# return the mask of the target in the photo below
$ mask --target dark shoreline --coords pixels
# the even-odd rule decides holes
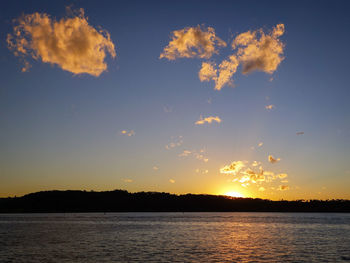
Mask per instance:
[[[123,190],[105,191],[101,192],[89,191],[78,191],[68,190],[66,191],[45,191],[28,194],[21,197],[16,197],[0,198],[0,213],[80,213],[99,212],[103,213],[114,212],[281,212],[346,213],[350,213],[350,200],[344,200],[340,199],[332,200],[305,200],[285,201],[287,200],[276,201],[254,198],[233,198],[225,196],[215,195],[194,194],[178,195],[166,193],[154,192],[146,192],[130,193]]]

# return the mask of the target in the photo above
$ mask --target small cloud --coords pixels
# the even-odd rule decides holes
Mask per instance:
[[[204,150],[200,150],[200,152],[194,151],[185,150],[177,156],[182,157],[186,157],[190,156],[190,155],[195,157],[198,160],[202,160],[204,162],[208,162],[209,160],[204,154]]]
[[[134,136],[135,134],[134,130],[126,131],[128,130],[123,130],[120,132],[122,135],[126,135],[130,137],[130,136]]]
[[[282,174],[278,174],[278,177],[281,179],[283,179],[287,177],[288,175],[285,173],[280,173]]]
[[[280,185],[279,188],[280,192],[281,191],[289,190],[289,186],[285,185]]]
[[[97,77],[103,72],[107,70],[107,65],[105,62],[105,58],[108,52],[112,58],[116,57],[115,47],[107,31],[100,29],[97,30],[88,23],[88,18],[84,16],[84,10],[80,8],[78,16],[69,17],[65,17],[58,20],[45,13],[36,13],[25,15],[15,20],[16,24],[13,29],[13,34],[7,34],[7,40],[8,48],[13,51],[14,55],[23,58],[24,62],[24,66],[21,72],[26,72],[30,67],[29,62],[24,57],[30,57],[36,60],[40,60],[44,63],[48,63],[57,65],[62,69],[70,72],[74,74],[81,74],[85,73]]]
[[[175,183],[175,180],[171,179],[169,179],[169,182],[173,184]]]
[[[179,136],[177,137],[171,137],[171,139],[172,141],[168,144],[164,147],[169,150],[173,148],[181,146],[183,143],[183,136]]]
[[[152,169],[156,171],[160,169],[159,168],[158,166],[153,166]]]
[[[204,118],[202,118],[202,115],[199,120],[194,123],[197,125],[202,125],[206,123],[209,123],[210,124],[215,121],[215,122],[220,123],[223,121],[217,116],[213,117],[215,116],[211,116]]]
[[[258,191],[264,191],[267,190],[263,187],[259,187]]]
[[[268,156],[268,161],[273,164],[279,162],[280,160],[280,158],[275,159],[277,158],[275,158],[271,155]]]
[[[302,132],[296,132],[296,135],[304,135],[304,132],[300,131]]]
[[[214,54],[218,53],[216,46],[225,47],[226,43],[222,40],[216,36],[214,28],[210,27],[204,28],[198,25],[197,27],[187,27],[180,30],[176,30],[172,32],[171,40],[166,48],[165,47],[159,58],[166,58],[169,60],[174,60],[178,58],[192,58],[196,57],[201,58],[210,58]]]
[[[189,156],[192,152],[187,150],[185,150],[180,154],[177,156],[181,157],[185,157]]]
[[[263,146],[263,142],[260,142],[258,145],[258,147],[262,147]]]
[[[276,108],[275,105],[271,104],[264,107],[266,108],[264,109],[271,110]]]
[[[132,183],[134,181],[130,179],[124,179],[122,180],[126,183]]]
[[[212,104],[212,99],[210,97],[207,101],[208,104]]]

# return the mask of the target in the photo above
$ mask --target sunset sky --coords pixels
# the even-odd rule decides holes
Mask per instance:
[[[349,84],[350,2],[346,1],[3,1],[0,13],[0,197],[14,196],[42,190],[103,190],[124,189],[130,191],[156,191],[180,194],[187,193],[227,194],[274,199],[350,199],[350,91]]]

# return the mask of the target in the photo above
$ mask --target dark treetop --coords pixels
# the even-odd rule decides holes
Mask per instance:
[[[318,200],[274,201],[255,198],[235,198],[224,196],[197,194],[176,195],[167,193],[153,192],[146,192],[130,193],[124,190],[119,190],[99,192],[91,191],[46,191],[33,193],[18,197],[0,198],[0,213],[48,212],[148,212],[152,211],[165,212],[232,212],[236,211],[245,212],[350,212],[350,200]]]

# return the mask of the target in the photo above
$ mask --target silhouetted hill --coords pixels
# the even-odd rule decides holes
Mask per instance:
[[[225,196],[207,195],[196,195],[192,194],[178,195],[166,193],[152,192],[146,192],[130,193],[123,190],[119,190],[99,192],[75,191],[70,190],[68,191],[46,191],[33,193],[19,197],[0,198],[0,213],[52,212],[108,212],[155,211],[204,212],[230,212],[228,211],[255,212],[350,212],[350,200],[330,200],[324,201],[318,200],[276,201],[248,198],[233,198]]]

